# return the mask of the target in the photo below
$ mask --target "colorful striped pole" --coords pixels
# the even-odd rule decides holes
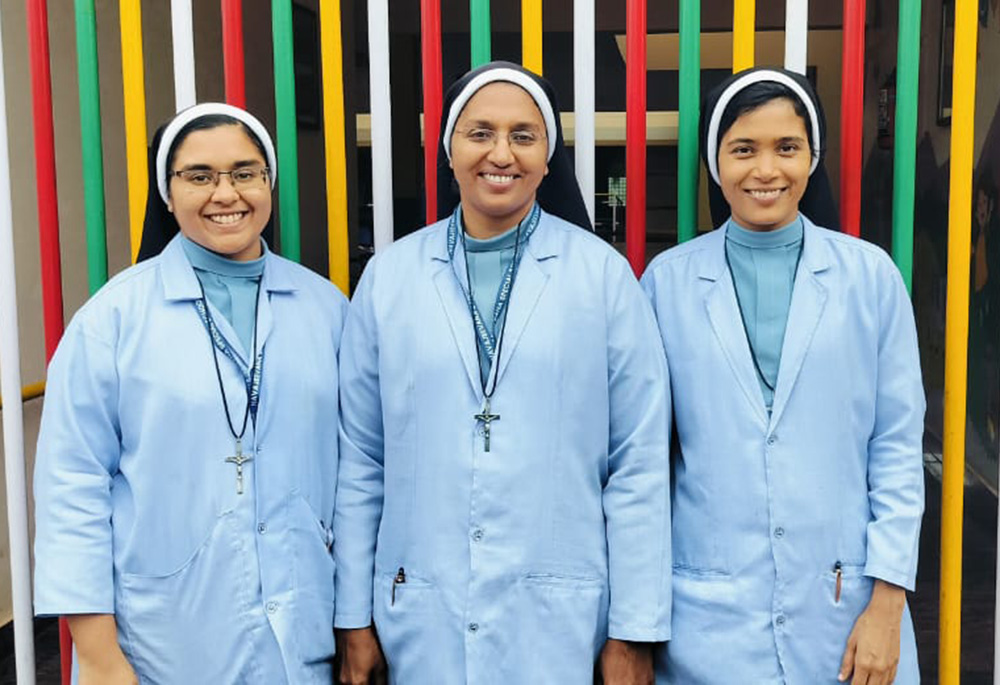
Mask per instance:
[[[437,221],[437,157],[439,142],[443,94],[440,0],[421,0],[421,34],[423,85],[424,136],[424,157],[426,224],[431,224]]]
[[[543,73],[543,23],[542,0],[522,0],[522,63],[525,68],[540,75]]]
[[[785,69],[805,75],[807,67],[808,15],[808,0],[786,0],[785,56]]]
[[[962,544],[964,496],[968,333],[971,239],[971,214],[978,22],[978,0],[957,0],[955,6],[954,54],[951,137],[947,285],[946,295],[947,311],[946,325],[942,496],[939,673],[939,685],[960,685],[961,645]]]
[[[298,263],[301,257],[297,134],[297,121],[295,93],[292,9],[292,0],[272,0],[272,26],[274,50],[274,71],[278,166],[281,172],[281,178],[278,187],[281,255]]]
[[[4,454],[10,555],[16,681],[21,685],[35,685],[35,671],[27,503],[21,387],[12,209],[10,184],[11,172],[9,157],[2,33],[0,29],[0,281],[0,332],[0,394],[6,407],[2,414]]]
[[[733,62],[733,69],[734,73],[753,67],[755,62],[755,0],[734,0]]]
[[[63,331],[63,312],[58,213],[58,197],[56,185],[54,134],[46,0],[29,0],[27,16],[32,97],[39,233],[41,253],[41,278],[43,295],[44,329],[47,360],[52,357]]]
[[[678,124],[678,241],[683,242],[695,237],[697,231],[699,166],[700,66],[700,0],[680,0],[679,13],[679,101]]]
[[[865,0],[844,0],[843,11],[842,89],[841,106],[840,214],[843,231],[854,236],[860,236],[863,116],[865,31]]]
[[[626,246],[627,256],[636,276],[641,276],[645,266],[646,242],[646,86],[647,60],[646,51],[647,29],[646,0],[626,0],[626,69],[626,170],[627,176],[626,199]]]
[[[899,25],[895,122],[893,201],[893,229],[892,250],[894,258],[909,291],[912,286],[913,238],[918,110],[921,0],[901,0],[899,8]]]
[[[176,111],[180,111],[196,104],[196,90],[193,23],[191,0],[171,0],[171,18],[173,49],[175,100]]]
[[[490,6],[489,0],[470,0],[471,63],[474,68],[491,61],[491,29]]]
[[[338,286],[345,295],[350,296],[349,253],[345,125],[341,13],[340,0],[329,0],[320,3],[320,20],[326,171],[329,277],[331,281]]]
[[[595,11],[594,0],[574,0],[574,46],[574,139],[575,171],[591,223],[595,225],[596,169],[595,148]]]
[[[130,233],[132,263],[136,261],[141,241],[146,199],[148,188],[146,124],[141,14],[140,0],[120,0],[119,4],[124,102],[124,114]]]
[[[108,275],[102,140],[96,22],[94,0],[75,0],[75,8],[78,78],[81,126],[82,162],[87,243],[88,282],[91,295],[95,293],[107,280]]]
[[[371,111],[371,138],[374,247],[377,253],[393,241],[393,217],[394,207],[392,185],[392,145],[390,83],[390,61],[388,0],[368,0],[368,29],[370,64],[369,76]]]
[[[245,75],[242,0],[221,0],[221,10],[223,45],[224,75],[226,99],[227,103],[244,109],[246,105],[245,90]],[[320,8],[322,13],[324,3],[320,3]]]

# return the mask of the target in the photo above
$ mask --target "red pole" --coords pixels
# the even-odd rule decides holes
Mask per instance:
[[[41,260],[41,275],[46,359],[50,361],[64,329],[55,160],[53,116],[46,0],[27,0],[27,19],[32,96],[35,160]],[[62,617],[59,622],[62,682],[67,685],[71,680],[72,657],[72,643],[67,623]]]
[[[426,198],[426,224],[437,222],[437,156],[439,141],[440,120],[442,115],[442,66],[440,0],[421,0],[421,22],[423,85],[425,188]]]
[[[865,34],[865,0],[844,0],[843,21],[842,86],[840,192],[840,212],[843,231],[854,236],[860,236],[862,155]]]
[[[646,0],[627,0],[627,32],[626,36],[627,68],[626,96],[627,100],[626,146],[626,168],[627,176],[626,199],[626,249],[628,259],[637,277],[641,275],[645,267],[646,247],[646,45],[647,32]]]
[[[245,109],[245,82],[244,49],[242,21],[242,0],[221,0],[224,68],[225,93],[227,103]]]

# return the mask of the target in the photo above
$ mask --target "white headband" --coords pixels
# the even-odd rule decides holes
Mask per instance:
[[[462,90],[453,102],[449,111],[443,138],[444,149],[449,161],[451,157],[451,137],[459,115],[473,95],[484,86],[494,82],[510,82],[524,89],[532,98],[541,112],[545,123],[547,138],[547,160],[551,160],[555,150],[557,134],[555,115],[551,103],[538,83],[527,74],[510,68],[502,67],[485,71],[474,77]]]
[[[223,115],[231,117],[245,125],[257,136],[264,148],[269,169],[268,177],[273,188],[276,181],[277,164],[272,140],[266,129],[260,121],[245,110],[223,103],[201,103],[188,108],[178,113],[166,127],[162,135],[157,152],[155,168],[159,193],[165,204],[169,202],[167,159],[168,153],[178,133],[188,124],[198,118],[211,115]]]
[[[800,84],[786,74],[772,70],[764,69],[750,72],[732,82],[723,92],[716,104],[711,116],[706,137],[706,154],[709,171],[716,184],[721,185],[718,169],[718,131],[724,111],[732,99],[738,92],[753,84],[766,81],[779,83],[788,87],[798,96],[808,112],[812,133],[813,148],[810,175],[816,170],[819,162],[820,133],[819,122],[815,105]]]

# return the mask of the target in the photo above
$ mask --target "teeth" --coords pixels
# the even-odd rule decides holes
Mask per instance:
[[[502,175],[485,173],[483,175],[488,181],[496,183],[509,183],[514,180],[514,176],[508,175]]]
[[[207,218],[215,223],[222,224],[231,224],[237,222],[245,216],[246,212],[241,212],[237,213],[212,215]]]
[[[750,190],[748,191],[754,198],[762,200],[768,200],[777,198],[781,194],[782,190],[780,189],[775,189],[771,190]]]

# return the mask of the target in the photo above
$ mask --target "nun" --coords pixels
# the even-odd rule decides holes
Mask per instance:
[[[117,275],[75,314],[50,364],[36,462],[35,613],[68,617],[79,683],[330,683],[334,650],[332,528],[338,448],[337,350],[348,303],[331,283],[270,251],[261,234],[270,227],[276,170],[274,147],[265,127],[248,112],[224,104],[200,104],[180,112],[156,134],[150,153],[150,184],[140,263]]]
[[[806,78],[785,70],[760,68],[734,74],[709,95],[702,115],[703,151],[715,194],[722,195],[728,212],[718,229],[666,252],[654,260],[641,280],[656,312],[670,370],[677,444],[673,456],[673,638],[658,660],[658,683],[852,683],[856,684],[919,683],[914,632],[904,593],[914,588],[923,502],[922,437],[925,405],[911,302],[899,272],[881,248],[816,224],[836,218],[822,166],[825,126],[820,102]]]
[[[465,75],[447,91],[439,155],[440,221],[402,239],[373,257],[349,308],[341,356],[341,461],[335,523],[338,604],[335,623],[345,659],[340,682],[365,684],[384,654],[391,683],[592,683],[596,667],[607,683],[652,682],[651,645],[669,638],[670,556],[668,485],[669,381],[653,314],[625,259],[593,234],[563,142],[554,92],[546,81],[514,64],[493,62]]]

